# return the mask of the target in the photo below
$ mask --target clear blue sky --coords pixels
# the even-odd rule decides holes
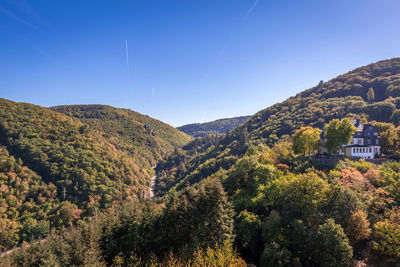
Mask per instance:
[[[383,59],[400,56],[400,0],[287,1],[279,0],[187,0],[183,1],[165,0],[112,1],[90,0],[37,0],[33,1],[17,0],[0,0],[0,97],[47,106],[66,104],[87,104],[98,103],[133,109],[176,126],[188,123],[208,121],[220,118],[251,114],[315,85],[321,80],[327,80],[354,68]],[[126,54],[126,40],[128,44],[128,64]]]

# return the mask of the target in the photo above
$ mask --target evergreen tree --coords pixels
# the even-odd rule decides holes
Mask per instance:
[[[160,221],[160,225],[163,229],[160,239],[160,245],[162,250],[166,253],[170,251],[177,252],[185,249],[189,254],[200,248],[212,247],[219,244],[223,244],[226,241],[232,242],[233,238],[233,209],[219,180],[210,178],[201,182],[198,188],[190,187],[185,189],[179,196],[175,195],[167,202],[165,211]]]
[[[371,86],[367,92],[367,99],[370,103],[371,102],[375,99],[375,93],[373,88]]]
[[[248,145],[249,141],[249,134],[247,128],[248,127],[243,127],[240,132],[240,139],[239,139],[241,147]]]
[[[321,266],[348,266],[352,258],[353,254],[353,250],[349,243],[348,237],[346,235],[343,230],[343,228],[332,219],[327,219],[325,223],[319,226],[315,241],[317,245],[315,251],[315,258],[320,265]]]

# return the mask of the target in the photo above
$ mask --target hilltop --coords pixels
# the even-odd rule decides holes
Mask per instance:
[[[221,119],[209,122],[201,123],[196,123],[184,125],[176,128],[183,132],[194,137],[203,137],[209,134],[224,134],[228,131],[230,131],[234,129],[249,119],[252,116],[239,116],[241,117],[227,118]]]

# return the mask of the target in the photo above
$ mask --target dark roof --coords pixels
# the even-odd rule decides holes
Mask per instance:
[[[358,120],[353,120],[353,124],[356,128],[356,130],[353,136],[353,137],[358,138],[379,138],[379,133],[377,129],[371,124],[365,124],[361,122],[357,119]]]

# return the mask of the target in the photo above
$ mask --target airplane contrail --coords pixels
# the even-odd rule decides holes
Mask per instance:
[[[245,17],[246,18],[251,14],[256,7],[259,1],[260,0],[256,0],[252,3],[254,4],[247,10]]]
[[[125,50],[126,54],[126,62],[128,70],[128,72],[130,72],[129,61],[128,46],[128,42],[126,39],[126,52]]]

